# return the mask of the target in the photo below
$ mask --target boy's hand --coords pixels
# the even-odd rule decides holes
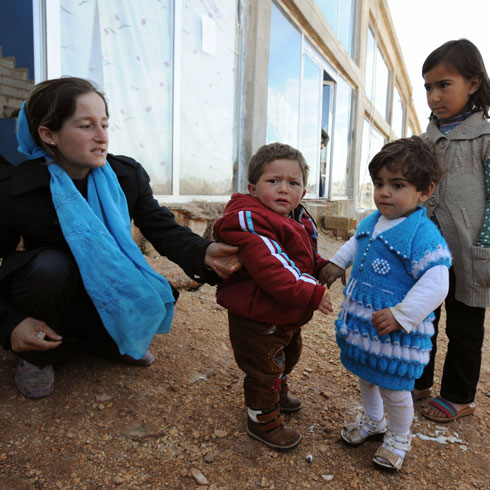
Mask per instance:
[[[385,335],[389,333],[397,330],[401,328],[401,326],[395,319],[390,309],[386,308],[375,312],[372,316],[372,322],[374,326],[380,335]]]
[[[330,295],[328,293],[326,294],[325,294],[320,303],[318,307],[318,310],[324,314],[327,315],[333,311]]]
[[[346,284],[345,270],[331,262],[327,263],[321,270],[319,274],[319,281],[323,286],[325,283],[328,289],[334,281],[340,277],[343,285],[345,286]]]

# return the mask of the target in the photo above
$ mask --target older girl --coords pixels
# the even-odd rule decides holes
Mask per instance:
[[[433,421],[446,422],[475,413],[474,401],[480,370],[484,330],[485,308],[490,306],[490,238],[488,230],[490,216],[484,217],[489,212],[490,192],[488,188],[490,176],[490,125],[487,120],[490,101],[490,83],[480,51],[467,39],[447,42],[432,52],[424,62],[422,70],[431,116],[425,136],[435,145],[438,158],[445,170],[443,178],[426,204],[428,213],[437,224],[448,243],[453,255],[449,292],[445,301],[446,315],[446,331],[449,341],[443,372],[440,395],[432,399],[422,415]],[[434,336],[434,345],[429,363],[420,379],[415,383],[414,399],[429,396],[434,379],[434,363],[436,345]],[[441,308],[436,311],[436,335]]]

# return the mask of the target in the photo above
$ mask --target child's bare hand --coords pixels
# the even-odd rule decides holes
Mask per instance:
[[[326,284],[328,288],[332,285],[334,281],[340,277],[343,285],[345,286],[346,284],[345,270],[331,262],[327,263],[321,270],[319,274],[319,281],[322,285]]]
[[[396,321],[390,309],[386,308],[375,312],[372,316],[372,322],[374,326],[380,335],[385,335],[389,333],[397,330],[401,328],[400,324]]]
[[[333,312],[333,309],[330,296],[329,294],[326,294],[322,299],[319,305],[318,310],[324,314],[327,315]]]

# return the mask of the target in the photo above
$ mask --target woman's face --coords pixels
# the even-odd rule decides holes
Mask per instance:
[[[89,92],[77,97],[75,113],[66,120],[58,131],[51,133],[52,142],[44,140],[49,144],[56,147],[63,158],[62,164],[63,168],[71,178],[77,179],[86,177],[92,168],[105,166],[108,146],[108,118],[104,101],[96,92]]]

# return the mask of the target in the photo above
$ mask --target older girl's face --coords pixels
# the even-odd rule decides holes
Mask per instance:
[[[101,96],[94,92],[89,92],[77,97],[75,113],[66,120],[58,131],[54,132],[44,127],[39,127],[39,135],[44,142],[51,146],[55,146],[63,158],[60,163],[71,178],[77,179],[86,177],[92,168],[105,166],[108,146],[108,118],[105,103]]]
[[[447,119],[462,113],[467,105],[471,95],[477,91],[480,85],[481,79],[476,76],[469,79],[464,78],[455,67],[439,64],[423,75],[424,78],[428,104],[433,114],[439,119]]]

